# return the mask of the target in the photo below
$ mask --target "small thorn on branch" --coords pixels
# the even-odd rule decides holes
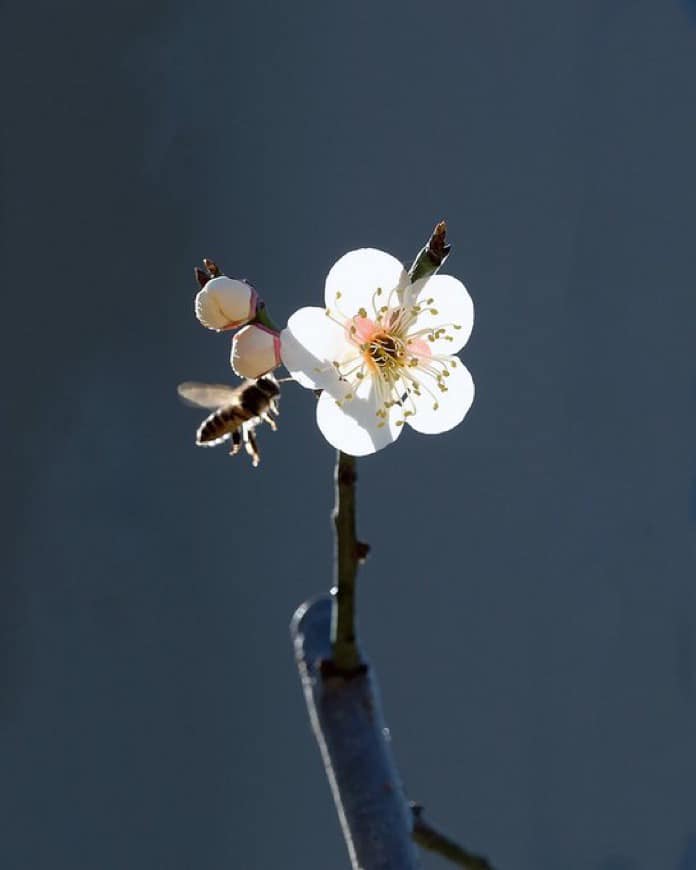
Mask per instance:
[[[356,548],[356,557],[359,564],[363,564],[365,561],[371,549],[369,544],[365,542],[361,541],[356,541],[355,550]]]
[[[423,818],[424,807],[417,803],[411,801],[410,805],[413,816],[413,823],[412,836],[414,841],[423,848],[441,855],[455,864],[468,870],[494,870],[493,866],[483,857],[469,852],[453,840],[447,837],[428,824]]]

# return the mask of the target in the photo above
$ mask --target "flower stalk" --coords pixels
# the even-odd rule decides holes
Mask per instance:
[[[331,624],[332,670],[344,674],[354,673],[362,664],[357,642],[355,620],[356,577],[359,563],[366,553],[366,545],[359,544],[356,537],[356,503],[355,486],[357,478],[355,457],[337,451],[335,471],[335,505],[333,515],[335,535],[334,587],[332,591],[332,620]]]
[[[368,545],[358,541],[356,535],[356,458],[338,449],[335,470],[335,504],[333,514],[335,538],[334,586],[332,590],[332,610],[331,633],[332,657],[330,664],[325,663],[332,671],[344,674],[354,673],[363,666],[356,635],[356,579],[358,566],[367,555]],[[428,241],[416,257],[409,273],[411,280],[428,277],[438,271],[450,251],[450,247],[446,242],[446,224],[444,220],[436,225]]]
[[[280,328],[274,323],[269,314],[265,303],[261,303],[258,307],[255,318],[250,322],[260,324],[275,332],[280,332]]]

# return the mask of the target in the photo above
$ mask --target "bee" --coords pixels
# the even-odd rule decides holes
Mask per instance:
[[[254,429],[261,423],[266,421],[275,432],[280,389],[276,380],[271,374],[256,380],[247,380],[235,388],[227,385],[186,382],[178,386],[178,395],[191,405],[216,409],[200,425],[196,434],[196,445],[201,446],[215,446],[231,438],[230,455],[236,455],[243,444],[255,467],[259,464],[260,456]]]

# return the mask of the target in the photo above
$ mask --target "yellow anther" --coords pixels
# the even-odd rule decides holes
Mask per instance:
[[[456,330],[461,330],[462,328],[463,327],[459,324],[453,324],[453,328]]]
[[[361,307],[358,311],[358,315],[363,318],[367,318],[367,313],[366,309]]]
[[[339,291],[337,291],[335,295],[335,299],[338,300],[342,297],[342,293]]]

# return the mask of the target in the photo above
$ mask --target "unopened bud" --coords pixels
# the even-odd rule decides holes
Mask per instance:
[[[252,324],[245,327],[235,334],[233,339],[230,362],[235,373],[242,377],[256,379],[273,370],[281,364],[280,349],[280,336],[278,332],[260,324]]]
[[[237,328],[255,317],[259,300],[256,290],[246,282],[220,275],[208,281],[195,297],[195,311],[197,319],[207,328],[219,331]]]

